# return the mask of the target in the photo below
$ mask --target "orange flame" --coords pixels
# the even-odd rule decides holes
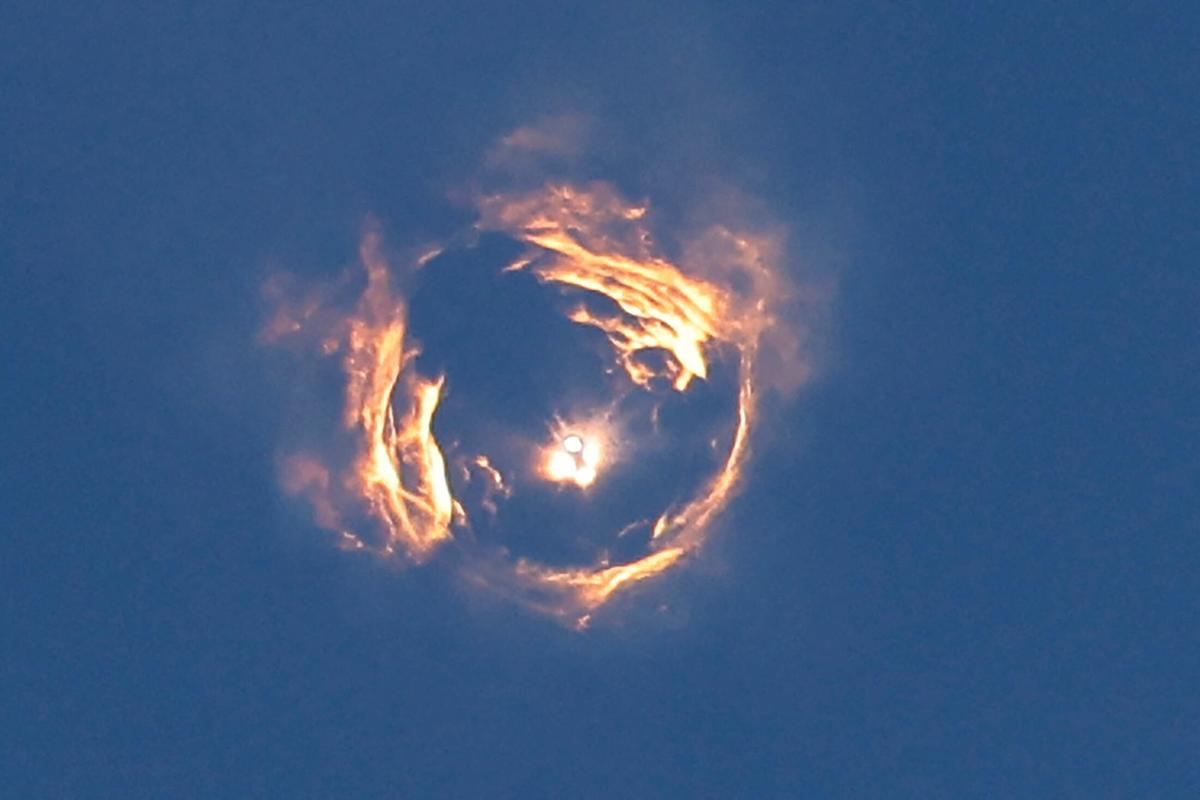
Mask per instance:
[[[622,564],[599,563],[568,569],[476,552],[462,562],[469,578],[523,601],[531,607],[579,626],[587,625],[594,611],[625,589],[677,566],[702,546],[711,522],[730,501],[744,472],[756,409],[756,355],[762,333],[776,324],[767,311],[778,284],[766,244],[721,228],[709,232],[723,247],[723,263],[676,264],[655,250],[648,227],[648,208],[626,203],[608,183],[581,185],[552,184],[524,194],[493,194],[479,200],[479,229],[499,231],[530,246],[527,255],[507,269],[529,270],[543,283],[604,295],[618,311],[606,315],[581,305],[568,314],[573,321],[600,329],[612,344],[618,363],[635,386],[685,392],[694,380],[707,378],[712,347],[728,347],[739,356],[737,421],[731,447],[717,473],[688,501],[663,513],[654,524],[649,553]],[[378,233],[366,234],[359,253],[368,281],[354,314],[340,321],[333,346],[342,351],[346,380],[344,422],[355,455],[341,474],[312,456],[293,457],[286,470],[285,489],[309,496],[320,525],[338,532],[345,546],[421,562],[452,541],[470,549],[470,537],[455,537],[456,523],[469,524],[447,481],[445,459],[431,429],[446,378],[421,378],[413,367],[415,349],[406,343],[406,304],[390,287],[391,271],[381,253]],[[601,452],[580,440],[543,456],[542,474],[553,480],[571,480],[584,489],[595,479]],[[320,315],[310,298],[293,313],[278,313],[263,335],[271,341],[295,334]],[[347,522],[355,502],[384,528],[382,544],[370,546]],[[476,460],[499,488],[504,479],[483,455]],[[440,250],[431,250],[413,259],[412,268],[424,266]],[[669,355],[663,360],[641,358],[651,350]]]

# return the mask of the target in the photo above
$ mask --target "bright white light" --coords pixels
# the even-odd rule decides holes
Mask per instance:
[[[594,469],[600,464],[601,452],[598,443],[590,441],[582,445],[581,452],[581,459],[583,464]]]
[[[576,477],[576,464],[574,458],[568,453],[560,451],[556,451],[551,453],[546,466],[548,476],[553,480],[558,481],[570,479]]]
[[[594,467],[587,465],[582,465],[575,471],[574,478],[575,482],[581,487],[585,487],[591,484],[596,479],[596,471]]]
[[[585,446],[581,437],[575,434],[571,434],[566,437],[563,442],[563,448],[569,453],[573,455],[578,454],[584,450]]]

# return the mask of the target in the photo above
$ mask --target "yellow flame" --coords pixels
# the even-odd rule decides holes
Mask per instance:
[[[345,322],[342,338],[343,366],[347,379],[343,423],[355,443],[355,458],[340,477],[340,488],[329,478],[330,469],[309,456],[294,456],[285,469],[285,489],[309,495],[323,527],[338,528],[346,546],[356,550],[369,547],[361,535],[343,527],[346,515],[336,509],[364,500],[371,514],[385,524],[383,542],[370,548],[383,555],[392,555],[399,548],[416,563],[427,559],[439,544],[451,538],[450,526],[455,506],[445,471],[444,459],[430,427],[442,393],[443,379],[427,380],[407,369],[416,351],[405,351],[406,318],[404,302],[390,290],[390,269],[380,252],[380,235],[368,231],[360,247],[360,258],[367,274],[367,286],[355,312]],[[281,326],[273,321],[270,331],[277,336]],[[405,410],[397,420],[394,402]],[[298,332],[300,327],[285,326],[286,332]]]
[[[772,271],[757,243],[722,228],[713,233],[732,265],[750,274],[748,297],[710,265],[698,262],[689,270],[656,251],[649,233],[647,206],[627,203],[608,183],[581,185],[552,184],[524,194],[496,194],[479,199],[480,229],[497,230],[529,245],[529,252],[507,270],[530,270],[541,282],[606,296],[617,310],[604,314],[581,304],[568,314],[573,321],[600,329],[612,344],[618,362],[634,386],[685,392],[694,380],[707,378],[711,347],[725,345],[740,358],[737,419],[732,445],[721,466],[694,498],[664,513],[654,522],[649,553],[628,562],[559,569],[525,559],[508,562],[483,553],[464,560],[470,577],[557,618],[585,626],[594,611],[622,590],[676,567],[703,544],[710,522],[732,497],[745,466],[756,408],[755,360],[760,334],[771,326],[765,287],[774,286]],[[354,444],[354,458],[341,474],[311,455],[293,457],[285,467],[285,488],[311,498],[319,524],[337,532],[344,546],[390,556],[398,551],[418,563],[455,538],[454,523],[467,521],[447,482],[445,460],[431,429],[445,380],[420,377],[413,367],[415,351],[406,341],[406,302],[390,288],[391,270],[381,254],[378,234],[367,233],[359,250],[368,284],[353,314],[343,320],[333,341],[342,351],[346,382],[344,425]],[[543,477],[586,487],[596,480],[604,458],[603,435],[558,430],[553,444],[541,452]],[[307,321],[321,317],[310,298],[291,313],[279,312],[263,336],[273,341],[302,331]],[[350,527],[347,509],[365,502],[371,518],[384,524],[383,544],[370,545]],[[483,455],[475,459],[500,489],[504,480]],[[432,248],[413,258],[412,269],[424,267],[440,249]],[[331,338],[323,331],[326,353]]]
[[[558,184],[521,197],[493,196],[481,202],[485,225],[495,227],[542,250],[548,256],[537,260],[523,259],[508,267],[513,270],[531,267],[540,280],[603,294],[615,302],[623,314],[612,317],[601,317],[581,306],[570,313],[571,320],[604,330],[633,382],[648,388],[655,372],[636,360],[637,353],[661,348],[671,353],[675,361],[667,367],[675,390],[684,391],[693,377],[707,377],[707,364],[702,345],[718,334],[726,303],[724,292],[714,284],[686,276],[676,266],[648,252],[623,253],[618,242],[602,234],[605,227],[615,220],[629,223],[643,218],[646,209],[624,205],[611,189],[602,183],[583,189]],[[643,249],[649,235],[638,238],[639,249]]]

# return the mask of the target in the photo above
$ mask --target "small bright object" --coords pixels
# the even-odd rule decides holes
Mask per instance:
[[[559,447],[553,447],[546,452],[543,464],[543,474],[551,480],[558,482],[570,482],[582,488],[586,488],[596,480],[601,460],[601,448],[597,442],[584,439],[580,434],[568,434],[562,439]]]

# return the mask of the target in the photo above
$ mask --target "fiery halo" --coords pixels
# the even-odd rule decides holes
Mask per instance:
[[[397,287],[396,275],[430,267],[441,249],[429,248],[400,264],[388,263],[377,229],[364,234],[358,255],[367,283],[352,312],[339,314],[316,293],[296,301],[275,290],[277,309],[261,335],[271,345],[307,335],[325,356],[339,355],[345,383],[340,435],[352,455],[340,464],[316,451],[293,452],[283,457],[282,480],[286,492],[308,498],[319,525],[334,532],[343,548],[420,565],[445,548],[460,547],[459,569],[465,578],[575,627],[586,627],[596,610],[629,588],[679,566],[702,548],[715,517],[729,504],[745,474],[763,381],[758,361],[760,349],[784,328],[775,314],[785,289],[780,270],[781,251],[776,236],[750,234],[730,225],[713,225],[696,237],[681,259],[671,260],[655,247],[649,205],[629,203],[610,183],[549,182],[530,190],[479,195],[475,231],[500,233],[524,245],[524,255],[503,270],[530,272],[543,285],[600,294],[612,301],[613,312],[603,314],[581,303],[567,312],[571,322],[600,330],[611,346],[615,364],[635,386],[654,391],[683,393],[707,378],[712,350],[722,347],[736,354],[737,398],[731,443],[719,467],[693,496],[666,509],[653,520],[646,553],[615,564],[606,559],[567,569],[474,547],[467,510],[454,495],[443,450],[433,432],[433,422],[451,374],[428,379],[412,367],[419,347],[410,337],[408,299]],[[562,428],[561,436],[581,436],[539,467],[548,479],[572,481],[584,490],[595,480],[605,452],[599,438]],[[490,492],[501,496],[512,490],[505,476],[481,453],[471,467],[484,473]],[[377,533],[364,536],[361,520],[368,519]],[[666,357],[647,360],[644,354],[654,351]]]

